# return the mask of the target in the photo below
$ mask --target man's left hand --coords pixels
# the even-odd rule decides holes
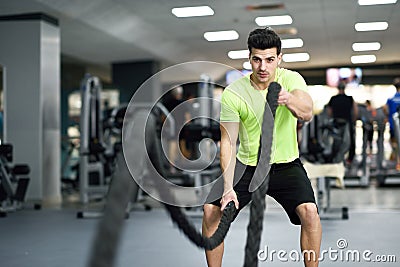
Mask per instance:
[[[292,96],[290,93],[283,88],[282,88],[280,92],[279,91],[278,100],[278,104],[281,105],[286,105],[286,106],[290,103],[290,99]]]

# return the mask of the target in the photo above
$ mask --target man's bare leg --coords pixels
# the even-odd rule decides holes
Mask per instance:
[[[304,263],[306,267],[318,267],[318,260],[320,252],[320,248],[322,235],[322,229],[320,221],[320,218],[318,214],[316,205],[313,203],[303,203],[296,208],[296,211],[301,221],[301,235],[300,239],[301,249],[304,254]]]
[[[209,237],[212,236],[218,227],[218,225],[222,216],[222,211],[221,213],[220,207],[210,204],[205,204],[203,208],[204,209],[202,227],[203,236]],[[222,259],[224,251],[224,243],[222,242],[219,246],[212,250],[207,250],[205,251],[208,267],[221,267],[222,263]]]

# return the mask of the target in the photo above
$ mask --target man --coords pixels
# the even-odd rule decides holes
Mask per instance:
[[[358,116],[358,109],[357,104],[354,100],[352,96],[345,95],[345,91],[346,85],[342,80],[338,86],[338,94],[331,98],[328,104],[328,115],[336,119],[342,119],[347,121],[349,125],[350,137],[350,143],[349,154],[347,159],[347,163],[351,164],[354,158],[355,154],[355,122]]]
[[[296,130],[297,118],[308,122],[312,117],[312,100],[308,94],[305,80],[296,72],[278,67],[282,58],[280,37],[270,28],[253,30],[249,35],[248,40],[249,58],[252,68],[252,73],[239,79],[230,85],[224,90],[221,101],[220,127],[221,131],[221,165],[224,181],[222,198],[204,205],[203,227],[203,235],[208,237],[212,235],[218,226],[224,208],[230,201],[234,201],[236,208],[240,210],[251,201],[251,194],[248,190],[250,182],[256,168],[262,120],[268,87],[271,82],[275,81],[281,84],[282,88],[278,100],[279,106],[276,111],[271,159],[270,182],[267,194],[276,199],[284,208],[293,224],[301,225],[301,250],[314,250],[317,256],[309,260],[305,258],[305,266],[317,266],[321,239],[321,225],[312,188],[306,173],[299,159]],[[223,243],[212,251],[206,251],[207,262],[209,267],[221,266],[224,247]],[[236,143],[239,136],[240,146],[236,155]],[[242,177],[240,170],[244,170]]]
[[[386,104],[384,107],[384,113],[388,116],[390,128],[390,141],[392,148],[391,160],[396,160],[396,169],[400,171],[400,159],[398,155],[397,142],[397,140],[395,132],[395,126],[393,120],[393,114],[397,112],[398,112],[398,108],[400,105],[400,78],[395,78],[393,81],[393,85],[395,86],[396,90],[396,92],[394,96],[388,99]]]

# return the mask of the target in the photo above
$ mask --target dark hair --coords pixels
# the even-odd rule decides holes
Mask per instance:
[[[400,77],[398,77],[393,80],[393,84],[396,88],[398,91],[400,88]]]
[[[263,28],[256,29],[249,33],[248,39],[247,43],[250,54],[252,48],[259,49],[263,50],[271,48],[276,47],[278,56],[281,52],[281,40],[280,38],[272,28],[269,27]]]
[[[336,87],[340,90],[345,90],[346,86],[346,83],[343,81],[339,81],[338,87]]]

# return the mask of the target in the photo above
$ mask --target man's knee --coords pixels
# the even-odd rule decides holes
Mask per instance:
[[[218,221],[220,219],[221,215],[222,211],[221,213],[220,207],[212,204],[205,204],[203,207],[203,220],[208,221],[212,221],[216,220]]]
[[[308,225],[316,223],[320,220],[317,207],[315,203],[302,203],[304,204],[300,204],[296,209],[296,211],[300,219],[302,225]]]
[[[203,207],[203,223],[204,225],[209,227],[216,224],[217,223],[219,223],[222,213],[219,207],[212,204],[205,204]]]

